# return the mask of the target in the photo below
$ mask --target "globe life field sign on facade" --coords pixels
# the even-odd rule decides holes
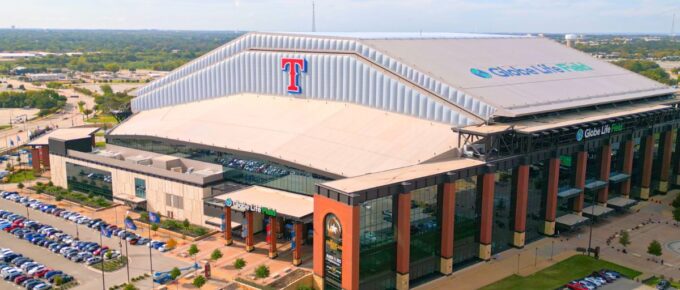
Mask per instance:
[[[619,132],[623,130],[623,124],[605,124],[605,125],[594,127],[583,129],[578,129],[575,136],[577,141],[582,141],[582,140],[600,136],[609,134]]]
[[[274,217],[278,215],[276,209],[273,209],[256,205],[246,203],[234,200],[231,198],[227,198],[225,201],[225,206],[234,208],[241,211],[250,211],[263,214],[268,216],[272,216]]]
[[[496,66],[485,69],[471,68],[470,73],[481,78],[488,79],[493,78],[494,76],[503,78],[518,77],[537,75],[542,75],[581,72],[590,71],[594,70],[589,66],[579,62],[571,62],[570,63],[538,64],[524,67],[518,66]]]

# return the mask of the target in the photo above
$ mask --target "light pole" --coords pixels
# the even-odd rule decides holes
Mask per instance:
[[[78,223],[76,222],[74,222],[76,227],[76,239],[79,240],[79,230]]]
[[[589,257],[591,252],[592,246],[592,237],[594,222],[595,215],[594,214],[595,209],[594,202],[591,206],[591,220],[589,232],[588,249],[587,248],[588,254]],[[593,191],[593,203],[595,199],[595,195]]]

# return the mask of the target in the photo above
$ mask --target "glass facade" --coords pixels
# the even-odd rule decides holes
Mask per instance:
[[[134,179],[135,187],[135,196],[141,198],[146,198],[146,183],[144,179],[136,178]]]
[[[541,232],[544,226],[545,216],[545,209],[547,194],[547,168],[544,161],[529,166],[528,202],[527,211],[525,242],[529,242],[537,240],[542,237]]]
[[[513,237],[514,233],[512,221],[514,220],[512,206],[512,170],[500,170],[496,172],[495,179],[496,179],[495,184],[493,218],[492,241],[492,255],[510,248],[513,241]]]
[[[440,210],[438,204],[438,186],[431,186],[429,187],[412,191],[412,196],[410,222],[411,233],[410,252],[410,261],[409,278],[412,280],[417,280],[440,272],[441,241]]]
[[[112,180],[111,173],[109,172],[75,164],[67,162],[66,163],[67,185],[69,190],[77,191],[89,194],[99,195],[110,200],[112,199]]]
[[[615,142],[611,144],[611,162],[610,175],[621,173],[623,171],[623,167],[625,152],[625,142]],[[611,199],[621,195],[621,184],[610,184],[608,191],[608,199]]]
[[[638,137],[633,139],[634,143],[633,148],[634,153],[632,174],[631,179],[631,197],[640,198],[641,182],[642,178],[643,158],[644,150],[643,138]]]
[[[258,185],[293,192],[311,195],[316,191],[316,184],[331,180],[329,178],[273,162],[240,156],[225,152],[198,148],[185,144],[177,144],[170,141],[158,141],[139,139],[110,138],[107,142],[111,144],[168,155],[223,165],[225,179],[231,181],[247,185]]]
[[[477,178],[473,176],[468,178],[460,179],[455,182],[456,192],[455,227],[454,228],[454,269],[471,264],[478,261],[479,245],[479,239],[480,213],[478,209],[478,198],[480,197],[476,192]]]
[[[396,240],[394,235],[396,226],[394,213],[396,204],[395,196],[387,196],[380,198],[368,201],[360,205],[360,243],[361,247],[360,254],[360,279],[359,283],[361,289],[391,289],[395,288],[396,270]]]
[[[558,192],[574,188],[576,183],[576,165],[578,158],[578,153],[572,153],[574,154],[560,156],[560,164],[558,180]],[[556,218],[573,212],[574,205],[578,197],[567,198],[558,196]],[[546,188],[543,190],[547,190],[547,168],[545,168],[546,172],[544,177],[544,181]],[[541,206],[545,209],[545,203]]]

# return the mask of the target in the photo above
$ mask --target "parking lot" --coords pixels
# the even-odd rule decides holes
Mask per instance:
[[[619,279],[616,281],[599,288],[601,290],[635,290],[650,289],[654,289],[654,288],[635,281],[628,279],[623,278],[625,279]]]
[[[3,232],[0,235],[0,247],[6,247],[24,253],[35,253],[35,260],[49,267],[56,267],[74,276],[80,283],[79,289],[99,289],[102,284],[100,272],[84,265],[66,260],[61,256],[51,252],[45,248],[34,245]],[[29,218],[42,223],[50,225],[61,230],[70,235],[76,236],[76,230],[81,240],[99,242],[99,231],[45,213],[29,208]],[[149,273],[149,248],[145,246],[128,246],[130,263],[130,278]],[[175,267],[185,267],[190,264],[174,259],[154,250],[153,255],[154,270],[167,271]],[[127,272],[124,268],[117,271],[105,273],[106,288],[127,282]],[[26,215],[27,208],[17,203],[0,198],[0,209],[14,212],[22,215]],[[112,249],[120,249],[119,238],[115,237],[109,238],[104,237],[104,244]],[[151,279],[149,278],[135,284],[141,289],[151,289]],[[125,247],[121,250],[125,256]]]

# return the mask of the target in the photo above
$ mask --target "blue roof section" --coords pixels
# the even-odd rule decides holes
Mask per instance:
[[[426,32],[422,33],[416,32],[260,32],[262,33],[271,34],[292,35],[318,37],[331,37],[355,39],[464,39],[487,38],[522,38],[533,37],[528,35],[490,34],[462,33],[434,32]]]

